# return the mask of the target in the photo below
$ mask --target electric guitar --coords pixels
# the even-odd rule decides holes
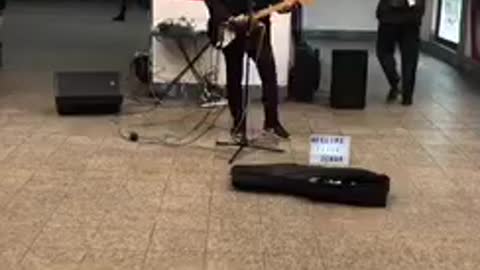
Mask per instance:
[[[211,40],[215,47],[220,48],[224,48],[227,46],[236,38],[237,34],[234,27],[234,23],[239,20],[248,21],[247,15],[241,14],[226,21],[216,25],[209,21],[209,36]],[[253,27],[260,27],[263,26],[257,22],[261,19],[267,17],[272,14],[290,8],[296,4],[305,5],[310,3],[314,0],[283,0],[283,1],[260,10],[255,12],[250,19]]]

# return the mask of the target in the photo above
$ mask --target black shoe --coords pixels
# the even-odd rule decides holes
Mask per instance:
[[[392,103],[396,101],[400,93],[400,91],[398,89],[392,88],[389,92],[387,96],[387,103]]]
[[[120,14],[112,19],[114,20],[112,21],[125,21],[125,15],[121,14]]]
[[[404,96],[402,101],[402,105],[405,106],[411,106],[413,103],[412,97],[410,96]]]
[[[230,130],[230,134],[232,139],[235,143],[246,143],[246,139],[247,140],[245,131],[239,130],[234,127]]]
[[[290,136],[290,135],[286,129],[280,124],[277,124],[272,127],[266,126],[264,128],[266,132],[272,133],[279,137],[284,139],[288,139]]]

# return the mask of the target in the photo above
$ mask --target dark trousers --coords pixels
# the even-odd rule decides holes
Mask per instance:
[[[125,16],[126,11],[127,7],[127,0],[121,0],[120,7],[120,14],[123,16]]]
[[[378,31],[377,48],[377,56],[391,87],[396,88],[400,80],[396,67],[396,62],[394,56],[396,46],[398,45],[401,53],[402,75],[403,96],[412,98],[416,79],[416,74],[418,63],[420,39],[419,34],[420,30],[420,26],[416,24],[384,24],[380,23]]]
[[[245,105],[248,101],[248,97],[244,97],[244,92],[242,88],[242,83],[244,64],[244,58],[245,54],[255,62],[262,84],[262,101],[264,105],[265,117],[265,127],[274,127],[278,122],[278,88],[276,66],[270,39],[270,24],[267,23],[263,42],[258,46],[258,35],[252,35],[252,38],[247,40],[245,35],[241,34],[229,45],[223,51],[226,63],[227,96],[229,103],[229,108],[234,121],[234,126],[244,131],[246,127],[246,112],[244,112]]]

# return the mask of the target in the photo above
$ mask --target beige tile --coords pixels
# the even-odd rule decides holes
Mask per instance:
[[[300,198],[296,198],[292,196],[284,195],[272,195],[266,194],[259,198],[259,204],[260,214],[263,216],[271,216],[275,217],[284,216],[293,216],[306,217],[310,216],[310,212],[313,205],[311,201]]]
[[[205,196],[178,196],[167,194],[166,195],[163,202],[162,209],[164,211],[182,212],[191,213],[202,214],[206,215],[208,213],[209,209],[210,198]]]
[[[196,253],[205,252],[207,233],[206,231],[192,230],[165,230],[161,228],[156,229],[152,241],[153,239],[150,249],[152,252],[163,253],[169,252],[178,253],[189,253],[191,252]]]
[[[305,254],[299,253],[282,253],[282,252],[270,254],[270,253],[265,254],[265,270],[282,270],[293,269],[316,270],[320,270],[325,269],[322,263],[322,259],[320,255],[316,256],[305,256]]]
[[[159,269],[172,270],[199,270],[204,269],[204,256],[203,252],[169,252],[161,253],[163,252],[150,251],[146,258],[144,270],[155,270]]]
[[[234,228],[233,230],[209,231],[208,242],[208,253],[257,253],[262,252],[262,243],[260,235],[259,230],[253,227],[249,229],[235,230]]]
[[[98,208],[96,203],[91,201],[69,201],[64,204],[60,206],[48,221],[47,226],[51,227],[80,228],[97,228],[105,217],[106,216],[106,212]]]
[[[207,263],[206,270],[221,270],[225,269],[238,270],[258,270],[265,269],[263,262],[263,257],[261,253],[209,253],[207,256]]]
[[[139,157],[134,157],[129,163],[130,168],[134,171],[146,174],[158,175],[158,178],[163,178],[161,179],[168,178],[169,173],[172,169],[172,164],[167,162],[162,159],[151,158]]]
[[[161,205],[165,190],[165,183],[158,181],[128,181],[125,185],[124,189],[128,194],[132,200],[136,200],[139,204],[143,204],[144,206],[153,207],[159,208]]]
[[[80,265],[79,270],[138,270],[142,269],[142,263],[144,255],[143,252],[119,249],[113,249],[103,250],[93,249],[88,252],[83,259]]]
[[[51,248],[79,250],[85,250],[94,242],[94,238],[96,235],[96,230],[92,228],[70,227],[49,227],[44,228],[36,238],[32,248],[34,249]]]
[[[23,244],[20,240],[16,241],[14,239],[7,243],[3,238],[0,248],[0,261],[2,264],[2,268],[11,269],[18,269],[18,267],[27,252],[29,248],[30,244]]]
[[[184,180],[183,176],[181,175],[172,174],[169,181],[166,186],[166,195],[171,196],[191,196],[196,197],[200,196],[202,197],[206,197],[210,196],[211,188],[211,182],[207,180],[200,180],[199,182]]]
[[[92,249],[107,250],[123,250],[143,252],[147,250],[147,246],[149,245],[149,239],[153,228],[153,224],[149,227],[138,227],[134,228],[130,227],[122,227],[120,228],[101,226],[96,233],[90,245]]]
[[[127,170],[130,163],[129,159],[126,154],[117,155],[113,155],[100,153],[101,154],[95,154],[89,161],[87,165],[87,170],[113,171],[120,171],[124,172]]]
[[[47,221],[50,216],[53,212],[54,207],[58,205],[59,201],[57,197],[52,200],[47,194],[42,195],[38,193],[33,195],[25,193],[23,193],[16,196],[6,207],[4,214],[9,221],[14,223],[26,225],[35,227],[40,226]]]
[[[128,205],[123,205],[113,209],[106,214],[102,222],[102,227],[108,229],[130,229],[147,230],[152,227],[155,221],[155,218],[159,211],[159,208],[155,207],[144,207],[140,204],[134,206]]]
[[[285,228],[282,225],[278,224],[275,226],[267,226],[261,228],[260,235],[262,250],[271,254],[283,254],[288,253],[303,254],[306,256],[313,256],[318,253],[318,249],[315,240],[315,232],[312,227],[308,228],[295,228],[290,227],[290,230]]]
[[[204,213],[186,212],[168,211],[164,211],[160,213],[156,219],[156,229],[175,230],[193,230],[208,231],[208,216]]]
[[[86,251],[82,249],[49,248],[35,248],[29,251],[22,262],[22,269],[43,270],[74,270],[78,269],[80,262],[85,255]]]

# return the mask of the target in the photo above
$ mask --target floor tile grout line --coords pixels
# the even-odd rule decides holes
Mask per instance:
[[[211,218],[212,205],[213,197],[213,192],[211,191],[209,191],[210,195],[209,198],[207,216],[207,224],[205,240],[204,246],[204,250],[202,256],[203,269],[206,270],[208,267],[208,246],[210,234]],[[215,176],[211,175],[212,178]]]
[[[40,236],[53,216],[61,206],[63,202],[64,202],[68,199],[65,195],[64,197],[52,211],[49,216],[50,217],[46,218],[42,225],[40,226],[41,228],[35,236],[31,243],[30,244],[27,248],[27,249],[23,254],[21,258],[18,262],[17,264],[20,265],[22,264],[24,260],[27,255],[31,250],[34,244]],[[69,190],[70,189],[72,185],[71,181],[68,186],[69,186]]]
[[[153,238],[155,234],[157,231],[157,220],[159,214],[160,216],[163,211],[163,206],[165,202],[165,198],[168,184],[169,184],[170,178],[170,174],[172,173],[168,173],[167,179],[162,191],[162,196],[160,205],[158,210],[155,216],[155,220],[151,231],[149,237],[149,242],[148,242],[146,250],[143,257],[141,267],[140,269],[143,270],[145,269],[148,257],[148,253],[150,252],[151,247],[153,243]],[[130,169],[130,171],[134,171],[132,172],[137,173],[139,171]]]
[[[20,187],[16,190],[14,194],[10,197],[7,203],[5,203],[3,207],[0,207],[0,210],[5,210],[13,200],[17,194],[18,195],[22,190],[24,190],[27,184],[34,180],[34,179],[37,175],[40,172],[36,171],[34,172],[32,172],[32,174],[29,179]],[[46,161],[55,151],[59,150],[57,149],[48,154],[47,157],[43,160]],[[39,165],[40,169],[41,169],[42,165]],[[63,141],[60,145],[64,143],[64,141]],[[39,169],[38,167],[37,170]]]
[[[148,255],[152,246],[153,242],[153,238],[156,231],[156,228],[157,222],[155,221],[150,232],[147,246],[144,253],[142,257],[141,268],[139,269],[143,270],[145,269]]]

